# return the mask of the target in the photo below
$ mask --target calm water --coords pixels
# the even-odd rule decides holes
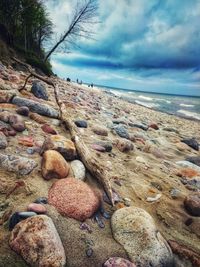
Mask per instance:
[[[139,92],[108,87],[104,87],[98,86],[98,87],[107,91],[111,92],[116,95],[122,97],[130,102],[139,104],[143,106],[167,113],[172,114],[178,115],[183,117],[195,119],[200,121],[200,97],[193,97],[181,96],[169,95],[153,93]]]

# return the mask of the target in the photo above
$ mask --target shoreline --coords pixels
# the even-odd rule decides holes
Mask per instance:
[[[121,99],[131,104],[137,105],[151,110],[156,111],[161,113],[166,114],[173,116],[174,116],[188,120],[192,120],[200,123],[200,119],[196,119],[196,118],[183,115],[176,113],[172,113],[165,111],[159,110],[152,107],[149,107],[135,102],[135,100],[128,100],[127,97],[121,96],[118,95],[106,90],[103,91],[108,94],[113,96],[114,97]],[[139,92],[141,91],[137,91],[135,92]],[[101,90],[100,87],[99,89]],[[200,114],[199,115],[200,117]]]

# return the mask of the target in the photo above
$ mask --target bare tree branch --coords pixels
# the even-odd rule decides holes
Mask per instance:
[[[57,48],[66,41],[68,41],[68,43],[74,44],[77,37],[92,38],[90,37],[94,34],[93,33],[90,29],[89,31],[89,27],[98,22],[95,19],[97,15],[97,1],[95,0],[82,0],[78,1],[73,14],[72,17],[71,21],[66,31],[61,35],[59,40],[57,42],[50,50],[47,54],[45,58],[45,62],[50,57],[52,53],[54,53]]]

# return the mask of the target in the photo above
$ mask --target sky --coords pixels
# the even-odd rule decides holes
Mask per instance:
[[[93,39],[78,38],[77,42],[77,46],[69,46],[66,50],[58,49],[55,54],[51,57],[51,62],[54,72],[61,77],[65,78],[69,77],[73,80],[79,79],[84,82],[126,89],[175,94],[200,96],[200,0],[98,0],[98,24],[94,24],[92,30],[95,34]],[[55,28],[55,35],[52,43],[65,31],[70,19],[76,0],[46,0],[47,7]]]

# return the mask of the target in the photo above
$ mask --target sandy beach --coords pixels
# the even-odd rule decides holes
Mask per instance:
[[[186,144],[183,140],[196,140],[196,145],[200,144],[200,123],[160,112],[128,102],[113,95],[96,88],[90,88],[56,78],[53,78],[59,90],[58,98],[62,111],[62,119],[43,115],[35,116],[21,116],[25,126],[25,131],[17,132],[15,136],[6,136],[7,145],[0,150],[1,155],[11,154],[17,156],[25,157],[34,161],[37,165],[28,175],[22,175],[7,169],[0,163],[0,266],[17,267],[29,266],[20,255],[12,250],[9,244],[11,232],[8,228],[10,216],[16,212],[27,211],[27,206],[41,196],[48,198],[49,191],[54,183],[61,180],[54,178],[44,180],[41,164],[43,156],[41,150],[46,138],[55,134],[63,136],[67,139],[74,141],[74,137],[66,126],[69,119],[73,122],[78,121],[75,131],[84,145],[87,152],[86,157],[95,159],[95,166],[101,166],[108,176],[114,199],[114,207],[110,203],[105,194],[106,189],[87,168],[84,180],[100,199],[101,207],[109,216],[98,210],[91,217],[84,220],[85,225],[79,220],[61,214],[58,208],[51,204],[45,204],[46,213],[52,220],[60,237],[65,252],[67,267],[100,267],[111,257],[120,257],[131,260],[133,256],[116,238],[111,217],[115,212],[128,207],[135,207],[143,209],[153,218],[156,228],[170,245],[175,257],[175,266],[200,266],[200,217],[189,212],[184,203],[186,196],[199,194],[200,186],[200,167],[187,160],[192,157],[200,157],[200,151]],[[1,130],[5,128],[2,114],[6,111],[14,115],[19,107],[12,101],[17,97],[32,100],[42,105],[47,105],[60,113],[60,108],[56,102],[53,87],[43,83],[48,93],[48,100],[39,99],[31,93],[32,82],[36,79],[30,79],[25,90],[17,91],[25,81],[26,73],[14,71],[11,67],[7,68],[3,66],[0,73],[0,122]],[[69,171],[66,179],[75,175],[71,165],[71,160],[67,160]],[[85,162],[77,153],[75,159]],[[7,95],[11,95],[10,99],[4,100]],[[41,127],[46,124],[50,127]]]

